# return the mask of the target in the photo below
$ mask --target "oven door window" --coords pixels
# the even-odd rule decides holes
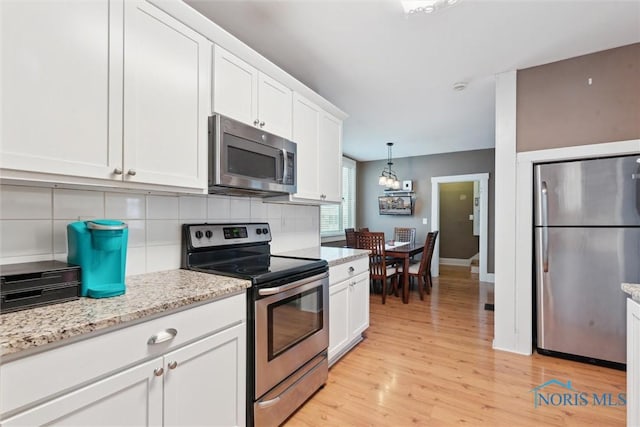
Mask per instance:
[[[318,287],[268,305],[268,357],[269,361],[323,328],[323,306],[322,287]]]

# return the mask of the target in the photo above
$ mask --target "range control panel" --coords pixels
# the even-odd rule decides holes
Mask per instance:
[[[186,226],[188,230],[187,234],[193,248],[204,248],[237,244],[265,242],[271,242],[271,236],[270,228],[268,223],[245,223],[243,224],[191,224]]]

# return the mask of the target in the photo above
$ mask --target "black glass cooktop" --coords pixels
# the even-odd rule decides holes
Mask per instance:
[[[327,267],[327,262],[323,260],[315,259],[287,257],[266,255],[254,255],[225,261],[205,263],[197,266],[191,266],[195,270],[234,277],[250,280],[255,284],[263,283],[279,279],[285,277],[299,274]]]

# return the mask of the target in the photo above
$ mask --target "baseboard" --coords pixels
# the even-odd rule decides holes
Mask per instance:
[[[444,258],[443,258],[442,257],[438,260],[441,265],[462,266],[469,267],[471,264],[471,260],[469,259]]]

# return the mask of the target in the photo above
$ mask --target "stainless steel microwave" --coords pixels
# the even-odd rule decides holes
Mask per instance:
[[[296,156],[297,148],[295,143],[284,138],[269,133],[221,115],[216,114],[209,117],[209,193],[218,193],[234,195],[250,195],[267,196],[277,194],[296,193]]]

